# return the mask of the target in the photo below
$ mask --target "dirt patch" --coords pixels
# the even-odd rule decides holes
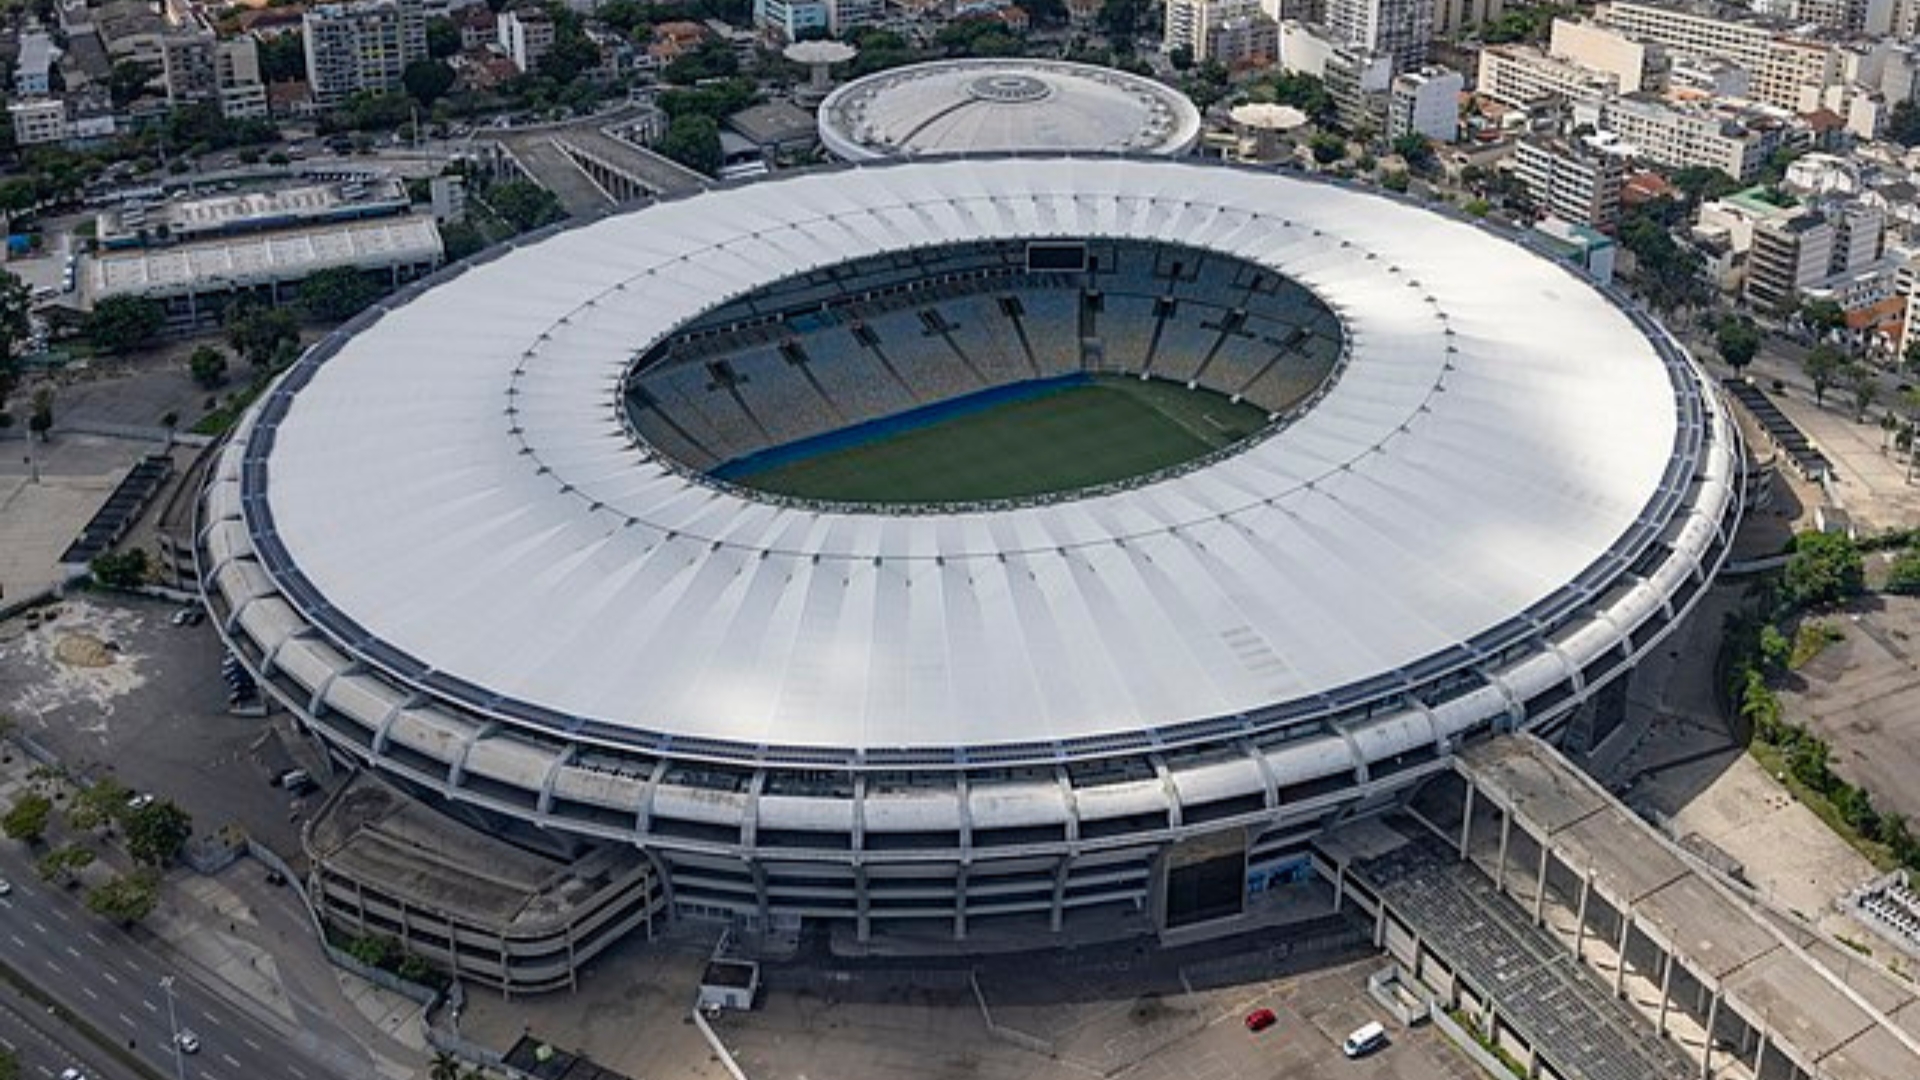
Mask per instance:
[[[69,667],[90,668],[102,668],[112,665],[116,659],[115,650],[107,643],[89,634],[66,634],[57,638],[53,647],[52,656],[56,661]]]

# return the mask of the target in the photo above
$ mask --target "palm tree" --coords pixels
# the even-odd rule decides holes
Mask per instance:
[[[462,1080],[460,1062],[451,1054],[445,1051],[437,1051],[431,1062],[429,1073],[430,1080]]]

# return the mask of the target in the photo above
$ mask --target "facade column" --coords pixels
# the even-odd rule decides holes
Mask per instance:
[[[1622,926],[1617,949],[1617,959],[1613,993],[1616,998],[1623,995],[1625,971],[1627,965],[1626,950],[1633,926],[1633,916],[1631,910],[1621,912]]]
[[[1575,934],[1572,950],[1573,958],[1577,961],[1583,959],[1583,945],[1587,928],[1586,923],[1588,903],[1592,888],[1592,874],[1590,873],[1583,877],[1577,905]]]
[[[1549,848],[1546,840],[1543,836],[1539,841],[1540,848],[1534,905],[1534,921],[1537,927],[1544,924],[1544,899],[1549,861]]]
[[[1768,1037],[1766,1031],[1761,1031],[1758,1036],[1753,1069],[1753,1076],[1758,1080],[1763,1076],[1763,1067],[1766,1056],[1766,1052],[1768,1045]]]
[[[1665,1022],[1670,1003],[1670,987],[1672,971],[1675,965],[1672,951],[1668,950],[1663,953],[1662,977],[1660,991],[1660,1004],[1656,1027],[1657,1033],[1666,1036]]]
[[[1345,863],[1336,864],[1334,880],[1334,896],[1333,909],[1336,914],[1343,910],[1344,894]]]
[[[1708,1004],[1705,1025],[1705,1034],[1700,1075],[1700,1080],[1709,1080],[1711,1073],[1711,1062],[1715,1039],[1714,1032],[1721,995],[1719,990],[1715,989]]]
[[[1502,808],[1502,821],[1495,877],[1497,893],[1506,893],[1505,883],[1507,858],[1512,824],[1512,810]]]
[[[1469,856],[1471,835],[1471,829],[1477,788],[1471,781],[1467,781],[1464,802],[1464,810],[1458,845],[1461,860],[1465,861]]]

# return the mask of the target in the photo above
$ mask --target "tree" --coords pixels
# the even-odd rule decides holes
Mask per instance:
[[[145,583],[150,568],[148,556],[144,549],[133,548],[123,552],[107,552],[96,557],[89,567],[97,584],[109,588],[132,588]]]
[[[89,848],[76,844],[68,844],[47,853],[36,862],[36,873],[44,880],[57,885],[65,885],[71,883],[78,871],[95,862],[95,855]]]
[[[1193,67],[1194,59],[1192,46],[1181,44],[1168,51],[1168,59],[1173,68],[1177,71],[1185,72]]]
[[[165,316],[160,304],[150,299],[129,295],[116,295],[99,300],[85,322],[86,332],[96,347],[108,352],[122,353],[147,345],[164,327]]]
[[[36,435],[43,441],[47,440],[54,421],[53,405],[54,401],[54,390],[47,386],[40,386],[35,389],[31,399],[28,427],[31,434]]]
[[[285,308],[271,308],[255,304],[237,305],[229,314],[227,321],[228,340],[238,354],[258,368],[271,368],[282,358],[287,347],[298,345],[298,323],[293,313]]]
[[[512,181],[495,185],[486,192],[485,203],[517,232],[526,232],[564,219],[566,215],[557,198],[547,189],[526,181]]]
[[[1901,355],[1901,369],[1920,369],[1920,335],[1916,335],[1914,339],[1908,342]]]
[[[324,321],[343,321],[357,315],[381,296],[384,289],[359,270],[351,266],[331,268],[311,274],[300,286],[299,297],[301,306],[314,318]]]
[[[211,346],[201,346],[191,354],[188,365],[191,376],[198,385],[209,389],[220,385],[226,381],[228,362],[225,353]]]
[[[150,915],[157,905],[159,886],[159,876],[151,871],[138,871],[130,875],[118,876],[90,890],[85,898],[89,911],[124,926],[132,926]]]
[[[113,65],[109,74],[108,85],[111,102],[116,107],[123,107],[145,94],[148,90],[153,80],[161,74],[160,69],[152,64],[133,60],[123,60]]]
[[[1801,323],[1819,340],[1823,340],[1833,332],[1844,328],[1846,321],[1844,309],[1834,299],[1809,299],[1801,305],[1798,313]]]
[[[1847,375],[1857,422],[1864,422],[1871,407],[1878,399],[1880,387],[1874,373],[1866,367],[1859,365],[1848,365]]]
[[[1852,539],[1841,533],[1807,532],[1798,535],[1784,571],[1784,586],[1787,599],[1798,608],[1835,603],[1860,593],[1864,587],[1864,561],[1859,549]]]
[[[128,853],[139,862],[154,867],[165,867],[173,861],[192,834],[191,816],[170,800],[157,800],[127,813],[124,823]]]
[[[718,174],[723,158],[718,125],[711,117],[690,115],[674,119],[656,148],[662,155],[698,172],[709,175]]]
[[[1337,135],[1323,132],[1314,134],[1308,142],[1314,160],[1323,166],[1332,164],[1341,160],[1346,156],[1347,146],[1345,139]]]
[[[16,1054],[11,1050],[0,1048],[0,1080],[20,1080],[22,1073],[20,1062]]]
[[[1886,589],[1891,592],[1910,595],[1920,593],[1920,549],[1909,548],[1895,557],[1889,568],[1886,584]]]
[[[1762,340],[1758,326],[1748,317],[1728,317],[1721,322],[1716,333],[1716,347],[1725,362],[1739,373],[1757,356]]]
[[[1802,359],[1802,368],[1812,383],[1816,398],[1816,404],[1823,404],[1826,391],[1836,385],[1843,376],[1848,365],[1844,357],[1833,346],[1823,343],[1811,349]]]
[[[18,342],[30,333],[31,292],[18,276],[8,271],[0,271],[0,409],[4,407],[17,382],[18,376],[16,349]]]
[[[1920,111],[1910,100],[1897,103],[1890,112],[1886,132],[1888,138],[1906,147],[1920,146]]]
[[[1132,51],[1133,41],[1138,32],[1139,24],[1146,11],[1144,0],[1105,0],[1096,17],[1098,25],[1111,41],[1116,51]]]
[[[260,38],[258,42],[258,56],[262,80],[268,83],[275,83],[302,80],[306,78],[304,39],[302,33],[295,31]]]
[[[127,801],[132,793],[126,786],[111,778],[107,778],[81,789],[71,800],[66,813],[67,822],[73,829],[83,831],[95,829],[121,818],[128,813]]]
[[[428,109],[451,89],[457,77],[455,70],[443,60],[429,59],[412,62],[403,70],[402,84],[408,95],[418,102],[423,109]]]
[[[436,17],[429,20],[426,28],[428,52],[429,56],[435,59],[445,59],[461,52],[462,38],[460,29],[447,17]]]
[[[32,844],[42,840],[54,805],[49,798],[37,792],[29,791],[16,798],[8,812],[0,820],[0,828],[10,838]]]
[[[1705,200],[1716,199],[1740,189],[1740,184],[1736,179],[1719,169],[1708,166],[1689,166],[1676,171],[1671,178],[1674,185],[1685,193],[1691,201],[1697,203]]]
[[[1417,172],[1425,172],[1436,162],[1436,156],[1431,145],[1425,137],[1416,133],[1409,133],[1393,139],[1392,150],[1406,162],[1409,168]]]
[[[461,1067],[457,1058],[444,1050],[435,1053],[429,1068],[429,1080],[460,1080]]]

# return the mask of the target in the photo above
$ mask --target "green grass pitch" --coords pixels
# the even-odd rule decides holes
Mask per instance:
[[[1168,467],[1244,438],[1268,422],[1263,410],[1213,392],[1159,380],[1101,376],[1091,382],[949,418],[876,441],[769,468],[734,480],[750,487],[779,494],[835,501],[878,503],[942,503],[1042,495],[1080,489]]]

